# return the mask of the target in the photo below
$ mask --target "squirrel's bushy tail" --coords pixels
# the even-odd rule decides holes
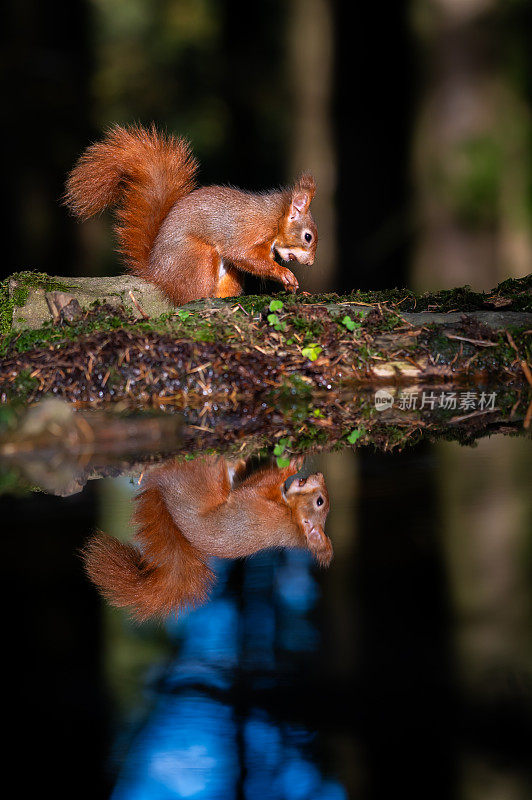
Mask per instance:
[[[192,154],[189,143],[184,139],[159,133],[152,124],[149,130],[137,124],[126,128],[119,126],[111,128],[103,140],[88,147],[68,177],[64,201],[75,215],[86,219],[109,207],[117,207],[118,222],[116,229],[120,248],[133,272],[142,277],[149,277],[149,258],[154,241],[163,221],[176,201],[192,191],[198,164]]]
[[[106,598],[114,605],[128,608],[137,619],[142,620],[152,617],[164,617],[187,606],[194,606],[206,600],[214,578],[202,555],[186,538],[174,523],[158,487],[152,485],[139,495],[134,520],[138,526],[136,537],[140,543],[140,548],[102,534],[92,537],[84,549],[83,556],[87,573]]]

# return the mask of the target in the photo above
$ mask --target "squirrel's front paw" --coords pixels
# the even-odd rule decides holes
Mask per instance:
[[[298,281],[293,273],[289,269],[284,269],[280,276],[280,280],[287,291],[291,291],[296,292],[299,287]]]
[[[307,545],[310,551],[320,566],[325,567],[329,565],[333,555],[333,550],[331,541],[320,527],[310,527],[306,532]]]

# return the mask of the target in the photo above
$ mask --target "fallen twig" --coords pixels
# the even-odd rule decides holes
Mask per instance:
[[[143,319],[148,320],[150,319],[149,315],[144,311],[137,300],[133,294],[131,290],[128,293],[133,303],[139,312]]]

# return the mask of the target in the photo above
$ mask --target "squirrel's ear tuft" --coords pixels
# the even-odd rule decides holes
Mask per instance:
[[[309,173],[304,173],[299,176],[294,188],[296,192],[298,190],[307,192],[312,200],[316,191],[316,185],[314,177]]]
[[[316,184],[313,176],[308,173],[304,173],[298,179],[292,191],[289,213],[289,221],[293,221],[306,214],[316,191]]]

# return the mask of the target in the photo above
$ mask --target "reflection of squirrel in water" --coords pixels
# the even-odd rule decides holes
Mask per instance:
[[[72,212],[84,220],[109,207],[117,207],[119,247],[130,269],[138,276],[157,285],[176,305],[204,297],[226,297],[242,293],[243,272],[278,281],[288,290],[296,290],[299,284],[292,272],[274,259],[276,255],[285,261],[296,261],[309,265],[313,264],[317,243],[317,228],[308,209],[316,189],[312,175],[303,174],[291,189],[253,193],[226,186],[193,187],[197,165],[186,140],[158,133],[153,126],[149,129],[134,125],[127,128],[116,126],[109,131],[104,139],[87,148],[68,178],[65,201]]]
[[[295,461],[285,468],[269,467],[255,473],[233,488],[231,480],[245,469],[240,461],[235,468],[221,458],[211,457],[181,464],[175,462],[153,469],[136,501],[137,505],[134,517],[138,547],[102,534],[93,537],[83,552],[88,575],[113,605],[129,607],[138,619],[166,615],[183,607],[204,602],[215,577],[206,563],[209,556],[228,558],[243,557],[263,549],[274,547],[307,547],[321,565],[328,565],[332,557],[332,545],[323,528],[329,509],[329,499],[323,475],[318,473],[305,478],[294,478],[287,489],[284,482],[299,469]]]

